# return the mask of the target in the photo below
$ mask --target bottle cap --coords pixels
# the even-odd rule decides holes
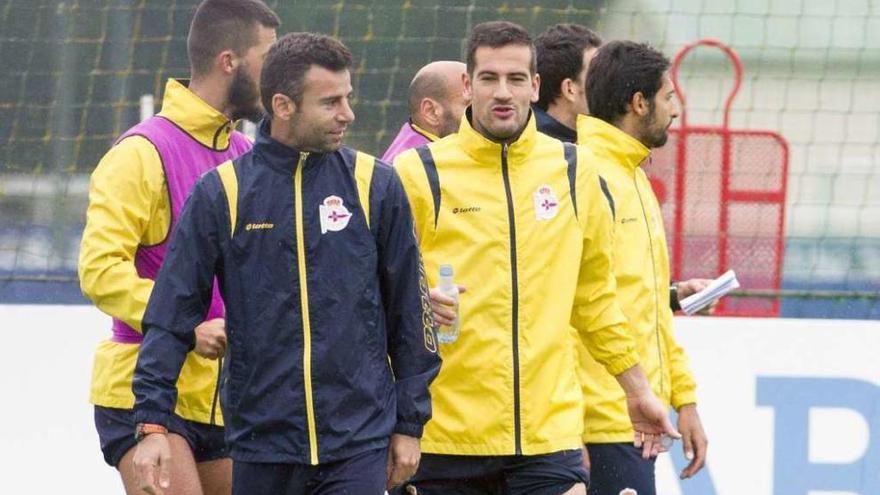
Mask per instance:
[[[439,270],[439,275],[442,277],[452,277],[453,275],[453,269],[452,265],[446,264],[442,265],[440,265]]]

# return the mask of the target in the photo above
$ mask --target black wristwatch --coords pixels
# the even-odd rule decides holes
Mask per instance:
[[[678,311],[682,310],[678,296],[678,282],[674,282],[669,286],[670,298],[670,308],[674,311]]]

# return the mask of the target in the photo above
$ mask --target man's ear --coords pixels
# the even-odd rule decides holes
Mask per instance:
[[[633,95],[628,106],[632,109],[633,112],[640,117],[646,117],[650,112],[650,106],[648,101],[641,92],[637,92],[633,94]]]
[[[535,103],[539,100],[540,92],[540,75],[536,72],[532,78],[532,94],[531,103]]]
[[[296,104],[292,99],[285,95],[280,93],[277,93],[273,95],[271,102],[272,106],[272,114],[278,118],[286,121],[291,119],[292,115],[296,113]]]
[[[423,119],[433,127],[438,127],[442,119],[442,115],[443,109],[437,102],[430,98],[426,97],[420,101],[420,114]]]
[[[215,64],[224,74],[231,75],[237,69],[238,59],[233,50],[229,49],[220,52],[215,59]]]
[[[578,94],[577,89],[577,82],[569,78],[565,78],[561,84],[561,93],[569,102],[573,103],[576,99]]]

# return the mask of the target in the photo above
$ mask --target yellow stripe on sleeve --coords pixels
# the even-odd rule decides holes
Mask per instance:
[[[354,171],[357,185],[359,200],[364,213],[368,228],[370,227],[370,189],[373,173],[375,166],[375,158],[362,152],[357,152]]]
[[[232,161],[226,161],[217,168],[220,178],[226,194],[228,205],[230,221],[230,237],[234,236],[237,218],[238,184],[236,175]]]

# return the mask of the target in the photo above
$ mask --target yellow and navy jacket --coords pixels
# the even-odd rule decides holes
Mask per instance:
[[[441,347],[445,365],[431,387],[434,414],[422,440],[423,452],[460,455],[535,455],[580,447],[582,428],[582,399],[573,345],[576,334],[612,374],[618,374],[639,363],[634,344],[615,299],[614,277],[611,268],[611,213],[587,151],[538,133],[532,116],[520,137],[510,145],[489,141],[471,127],[469,110],[458,133],[400,155],[394,163],[411,202],[429,281],[436,286],[439,264],[453,264],[456,281],[468,289],[460,297],[461,334],[456,341]]]
[[[201,173],[248,150],[252,144],[243,135],[233,130],[233,122],[189,90],[185,81],[170,79],[166,84],[161,113],[125,132],[101,160],[91,177],[87,218],[79,255],[79,274],[82,291],[100,310],[114,318],[112,337],[100,343],[95,353],[89,402],[99,406],[126,409],[133,408],[132,378],[139,348],[142,318],[153,287],[155,274],[171,236],[172,228],[189,190]],[[216,394],[219,370],[218,363],[192,353],[188,356],[177,385],[179,390],[176,414],[197,422],[222,424],[222,417],[216,403]],[[222,302],[217,312],[222,316]]]
[[[181,217],[169,254],[160,272],[144,318],[145,336],[134,377],[136,421],[165,424],[175,401],[174,382],[186,352],[194,345],[192,329],[208,310],[212,279],[216,274],[226,306],[227,349],[222,399],[231,458],[247,462],[321,464],[387,445],[392,431],[418,437],[431,415],[429,386],[440,366],[426,286],[407,198],[393,169],[367,155],[344,147],[332,153],[303,153],[270,138],[269,121],[262,122],[254,150],[206,174],[195,187]]]
[[[596,118],[580,115],[578,121],[579,146],[588,148],[596,158],[595,165],[607,184],[615,206],[614,245],[614,264],[618,300],[635,336],[642,365],[656,395],[677,409],[683,405],[696,402],[695,383],[689,369],[687,356],[673,336],[673,316],[669,301],[669,262],[661,210],[646,174],[641,166],[650,157],[650,150],[633,137],[614,126]],[[581,372],[585,403],[585,427],[583,439],[586,443],[616,443],[632,441],[633,431],[626,408],[624,393],[612,376],[603,372],[602,367],[581,347]]]

